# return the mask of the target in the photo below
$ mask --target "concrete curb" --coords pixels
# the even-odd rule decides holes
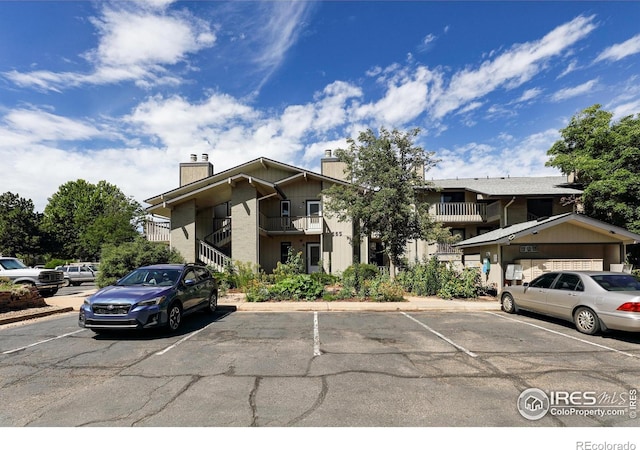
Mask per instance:
[[[448,300],[432,297],[409,297],[406,302],[307,302],[303,301],[295,302],[245,302],[243,294],[231,294],[219,299],[219,306],[233,308],[237,311],[254,312],[308,312],[312,311],[323,312],[351,312],[355,311],[368,312],[397,312],[401,311],[412,312],[429,311],[444,312],[465,311],[469,312],[478,311],[500,311],[499,301],[478,301]],[[79,310],[85,299],[96,291],[87,291],[71,295],[45,298],[46,303],[52,308],[44,310],[40,308],[13,313],[9,316],[0,319],[0,325]]]

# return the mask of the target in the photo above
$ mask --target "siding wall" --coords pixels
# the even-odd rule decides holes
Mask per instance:
[[[232,259],[255,264],[259,264],[258,257],[258,213],[256,194],[256,190],[245,181],[237,183],[232,193],[231,205],[232,225]]]

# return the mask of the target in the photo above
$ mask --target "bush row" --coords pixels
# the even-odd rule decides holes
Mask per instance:
[[[258,270],[257,266],[240,262],[230,263],[218,277],[221,292],[225,292],[229,289],[236,289],[245,293],[248,301],[255,302],[293,300],[314,301],[320,299],[327,301],[354,299],[382,302],[397,301],[404,301],[404,294],[409,293],[419,296],[436,296],[447,299],[458,298],[475,298],[482,292],[480,270],[466,267],[461,271],[448,264],[439,263],[435,258],[414,264],[401,272],[393,282],[388,275],[380,271],[378,267],[370,264],[355,264],[347,268],[340,277],[324,273],[304,274],[301,253],[294,254],[290,252],[285,263],[279,263],[272,274],[267,274]]]

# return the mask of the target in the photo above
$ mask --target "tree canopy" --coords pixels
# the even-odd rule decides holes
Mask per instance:
[[[575,173],[584,190],[582,198],[586,215],[622,227],[636,233],[640,233],[640,115],[624,117],[616,122],[612,122],[613,113],[602,110],[601,105],[596,104],[575,115],[566,127],[560,130],[561,137],[547,152],[551,158],[545,165],[559,168],[565,174]]]
[[[335,156],[346,165],[345,174],[350,183],[346,185],[336,184],[322,192],[327,195],[326,210],[329,215],[333,214],[341,221],[352,221],[360,226],[360,234],[379,237],[390,260],[395,265],[400,264],[408,240],[421,238],[426,239],[443,240],[450,234],[433,220],[428,211],[428,205],[418,200],[418,187],[427,187],[423,174],[437,163],[432,152],[427,152],[413,142],[421,130],[415,129],[405,133],[397,130],[389,131],[382,128],[377,136],[371,129],[360,133],[357,139],[348,138],[348,148],[335,150]]]
[[[41,215],[34,211],[34,205],[31,200],[22,198],[18,195],[10,192],[6,192],[0,195],[0,254],[11,256],[18,256],[27,260],[39,254],[41,250],[40,246],[41,242],[39,230],[39,226]]]
[[[143,216],[142,206],[131,198],[127,197],[115,186],[101,180],[96,186],[80,179],[65,183],[53,194],[45,208],[42,220],[42,229],[49,234],[52,241],[54,255],[61,258],[77,258],[85,260],[95,260],[100,254],[101,247],[106,244],[115,244],[132,241],[138,234],[137,228]]]

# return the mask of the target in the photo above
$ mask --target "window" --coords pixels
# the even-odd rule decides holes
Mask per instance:
[[[575,291],[574,290],[582,291],[583,287],[580,279],[578,275],[572,274],[561,274],[554,286],[555,289]]]
[[[192,280],[193,282],[197,282],[197,276],[194,270],[192,269],[190,269],[186,271],[183,279],[183,282],[185,282],[189,280]]]
[[[281,242],[280,247],[280,261],[283,265],[287,262],[289,250],[291,247],[291,242]]]
[[[527,213],[530,218],[534,218],[549,217],[553,215],[553,199],[547,198],[543,198],[539,199],[527,199]]]
[[[441,203],[450,203],[454,202],[458,203],[465,202],[465,193],[464,191],[461,191],[457,192],[445,192],[441,194]]]
[[[543,288],[549,288],[558,275],[557,273],[547,273],[540,276],[535,279],[530,283],[530,287]]]
[[[290,217],[290,214],[291,204],[290,200],[283,200],[285,201],[281,201],[280,205],[281,213],[281,217]]]
[[[461,241],[465,239],[465,229],[461,228],[451,228],[450,231],[452,236],[457,237],[459,237],[459,241]]]

